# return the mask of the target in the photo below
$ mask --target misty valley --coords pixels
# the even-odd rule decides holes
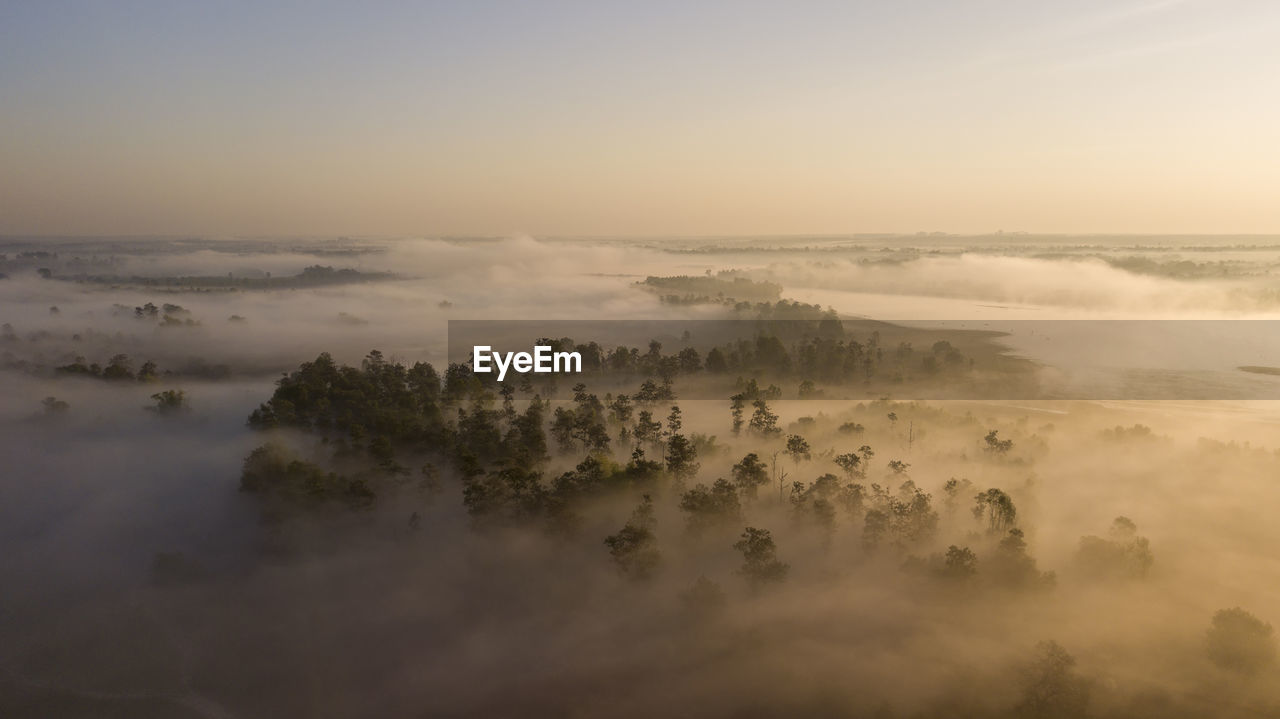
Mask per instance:
[[[870,235],[849,237],[563,241],[554,239],[400,240],[0,239],[0,716],[169,717],[705,716],[982,717],[1279,717],[1280,528],[1269,515],[1280,498],[1280,418],[1277,338],[1261,329],[1280,316],[1280,239]],[[1210,328],[1217,340],[1161,329],[1131,355],[1118,354],[1120,322],[1156,319]]]

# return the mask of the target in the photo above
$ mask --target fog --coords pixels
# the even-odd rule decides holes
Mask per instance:
[[[1280,305],[1264,274],[1274,254],[1251,258],[1261,276],[1228,276],[1188,282],[1157,275],[1136,275],[1083,251],[1053,259],[976,253],[942,257],[924,256],[900,263],[872,264],[854,259],[817,263],[774,263],[758,273],[792,287],[814,290],[807,301],[836,301],[834,291],[852,293],[845,301],[876,295],[908,299],[930,298],[935,301],[926,305],[901,304],[888,308],[896,319],[900,313],[923,306],[935,318],[950,318],[957,311],[970,318],[974,304],[998,304],[1003,312],[985,315],[1001,317],[1020,310],[1021,316],[1045,319],[1153,319],[1170,318],[1277,317]]]
[[[903,238],[848,241],[555,241],[523,237],[491,240],[75,241],[30,258],[31,242],[0,246],[0,398],[0,716],[259,717],[518,716],[1179,717],[1280,715],[1280,687],[1271,622],[1280,621],[1280,529],[1268,511],[1280,501],[1280,403],[1205,394],[1192,357],[1153,401],[1119,390],[1079,400],[930,399],[921,361],[944,355],[918,343],[909,363],[884,345],[884,372],[850,384],[860,400],[802,398],[801,373],[677,372],[673,398],[635,404],[665,426],[657,439],[641,439],[636,419],[608,416],[605,386],[639,387],[645,376],[584,377],[585,393],[597,392],[608,450],[556,440],[554,408],[585,412],[564,378],[537,425],[547,456],[510,462],[512,438],[540,388],[515,392],[507,415],[496,386],[441,404],[442,435],[400,429],[379,413],[400,400],[378,394],[363,418],[292,424],[288,413],[337,388],[284,377],[307,391],[272,399],[278,380],[324,353],[373,377],[385,363],[445,365],[449,320],[744,319],[763,309],[717,296],[669,298],[642,283],[647,276],[740,277],[781,284],[781,298],[926,329],[936,320],[1272,318],[1279,306],[1266,285],[1280,249],[1204,248],[1183,238],[1078,242],[1028,237],[1011,243]],[[738,376],[758,378],[777,428],[732,427],[731,400],[684,399]],[[361,272],[321,286],[223,286],[179,278],[289,278],[314,265]],[[301,499],[287,489],[303,473],[313,485],[353,481],[340,499]],[[1060,372],[1077,361],[1064,345],[1033,354],[1036,372]],[[733,467],[755,452],[765,474],[754,496]],[[956,385],[988,359],[974,352],[937,376]],[[290,459],[263,468],[248,459],[264,444]],[[635,448],[666,466],[625,474]],[[1017,337],[993,341],[991,353],[1032,354]],[[674,465],[679,436],[696,448],[696,465]],[[1177,368],[1163,348],[1151,347],[1149,368]],[[590,461],[599,461],[614,484],[590,485]],[[772,546],[746,545],[748,528],[768,530]],[[274,421],[246,421],[269,400]],[[1212,269],[1176,277],[1179,261]],[[1247,376],[1261,388],[1280,379],[1264,372]],[[503,437],[480,445],[488,421]],[[681,408],[683,429],[667,420],[673,404]],[[1269,348],[1248,363],[1269,367]]]

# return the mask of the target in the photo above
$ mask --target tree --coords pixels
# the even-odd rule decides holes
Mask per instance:
[[[624,467],[622,471],[622,477],[634,486],[653,486],[661,475],[664,467],[661,463],[647,459],[643,448],[637,446],[633,449],[630,460]]]
[[[478,377],[473,371],[471,367],[458,363],[450,363],[445,371],[442,395],[446,401],[457,402],[481,392],[483,388]]]
[[[997,584],[1014,589],[1044,588],[1052,586],[1056,580],[1052,572],[1038,572],[1035,559],[1028,554],[1026,549],[1027,545],[1022,530],[1015,527],[1009,530],[1007,535],[1001,540],[987,562],[987,575]]]
[[[579,412],[574,432],[574,437],[583,444],[588,452],[607,452],[611,441],[606,426],[601,422],[593,419],[588,415]]]
[[[1254,674],[1274,663],[1276,656],[1276,643],[1272,626],[1242,608],[1236,607],[1217,611],[1213,616],[1206,640],[1207,655],[1213,663],[1225,669],[1244,674]]]
[[[967,547],[961,548],[951,544],[945,555],[941,573],[945,578],[958,581],[966,581],[977,574],[977,556]]]
[[[891,460],[887,466],[895,475],[900,475],[905,473],[910,466],[910,464],[897,460]]]
[[[124,354],[117,354],[110,358],[107,366],[102,373],[102,378],[110,380],[133,380],[135,377],[131,370],[131,363],[129,357]]]
[[[680,373],[690,374],[698,372],[702,369],[702,361],[696,349],[692,347],[686,347],[679,351],[676,356]]]
[[[865,549],[873,550],[879,547],[888,532],[889,524],[889,518],[886,513],[878,509],[869,509],[865,516],[862,535],[862,543]]]
[[[728,371],[728,365],[724,353],[718,348],[713,348],[708,353],[705,359],[705,368],[708,373],[722,374]]]
[[[866,494],[866,490],[863,485],[855,483],[849,483],[840,488],[836,498],[849,514],[856,517],[860,515],[864,509]]]
[[[838,427],[838,431],[844,434],[860,434],[865,431],[865,427],[859,423],[850,421],[842,424]]]
[[[850,452],[835,456],[833,460],[846,474],[851,479],[861,475],[861,457],[855,453]]]
[[[992,488],[975,496],[974,517],[980,521],[986,517],[989,533],[1001,533],[1014,526],[1016,519],[1016,509],[1010,497],[1000,489]]]
[[[741,506],[737,492],[732,484],[722,478],[717,480],[709,487],[704,484],[698,484],[684,493],[681,498],[680,506],[688,515],[688,528],[692,533],[716,526],[721,526],[738,521],[741,517]]]
[[[669,400],[674,399],[674,395],[670,378],[664,377],[660,386],[652,380],[645,380],[633,397],[634,400],[641,403],[651,403],[664,400]]]
[[[148,360],[142,365],[137,374],[137,380],[140,382],[155,382],[159,377],[157,364]]]
[[[786,452],[797,465],[802,459],[806,461],[811,459],[811,449],[809,443],[802,437],[798,435],[788,435],[786,442]]]
[[[992,429],[985,435],[984,440],[985,444],[984,451],[991,455],[1002,456],[1009,452],[1013,444],[1012,440],[1000,440],[998,437],[998,430]]]
[[[756,499],[758,488],[768,483],[769,479],[767,467],[760,459],[758,455],[754,452],[746,455],[732,467],[731,472],[734,483],[742,495],[750,499]]]
[[[545,405],[539,398],[535,398],[526,408],[524,412],[516,415],[510,422],[509,427],[502,440],[507,455],[515,462],[524,465],[540,465],[548,460],[546,439],[543,429],[543,419],[545,411]]]
[[[502,409],[504,417],[509,422],[515,418],[516,412],[514,401],[516,389],[512,383],[503,383],[499,391],[502,398]]]
[[[654,532],[656,521],[652,499],[646,494],[625,525],[619,532],[606,538],[604,542],[609,548],[610,554],[622,574],[636,580],[643,580],[651,577],[660,562],[661,554],[657,547]]]
[[[637,442],[647,442],[653,445],[657,445],[661,438],[660,434],[662,427],[661,423],[652,419],[652,413],[648,410],[639,410],[637,418],[636,425],[633,431],[633,435]]]
[[[945,502],[946,511],[949,517],[954,514],[959,505],[961,493],[966,493],[972,488],[972,482],[967,479],[957,479],[953,477],[944,484],[943,491],[946,497]]]
[[[1048,641],[1037,645],[1035,655],[1021,667],[1021,698],[1014,709],[1018,716],[1039,719],[1074,719],[1084,716],[1089,702],[1089,683],[1074,671],[1076,661],[1058,642]]]
[[[700,466],[696,461],[696,450],[693,444],[682,434],[672,434],[667,444],[666,461],[667,469],[678,482],[693,477],[697,472]]]
[[[766,585],[784,581],[789,571],[789,565],[777,559],[776,545],[769,531],[748,526],[742,534],[740,540],[733,545],[743,556],[744,562],[738,572],[754,590]]]
[[[789,372],[791,364],[789,355],[786,348],[778,337],[771,335],[759,335],[756,339],[754,358],[756,366],[772,374],[784,374]]]
[[[562,447],[579,442],[587,452],[605,452],[608,448],[610,441],[605,419],[605,408],[596,395],[587,393],[585,385],[580,383],[573,387],[575,407],[572,411],[557,407],[553,428]],[[566,435],[570,441],[565,441]]]
[[[681,431],[682,427],[682,413],[678,405],[673,405],[667,419],[667,430],[668,434],[673,436]]]
[[[832,500],[840,491],[839,480],[835,475],[827,473],[807,486],[795,481],[792,486],[791,502],[794,516],[798,521],[807,522],[821,531],[825,547],[835,529],[836,512]]]
[[[540,398],[534,398],[525,411],[519,413],[509,421],[507,432],[500,441],[504,452],[511,461],[529,466],[547,462],[547,436],[543,431],[543,418],[546,406]]]
[[[162,415],[169,415],[184,412],[189,410],[185,392],[181,390],[165,390],[150,396],[157,403],[148,409]]]
[[[888,528],[897,546],[906,547],[926,542],[935,534],[938,523],[938,515],[932,508],[930,495],[921,490],[908,480],[900,486],[896,496],[885,496],[882,505],[887,514]]]
[[[1107,538],[1090,535],[1081,538],[1075,557],[1075,566],[1085,574],[1095,578],[1114,579],[1138,579],[1145,576],[1154,562],[1148,539],[1137,535],[1137,526],[1129,518],[1121,516],[1114,520]]]
[[[369,507],[373,499],[373,491],[361,480],[353,480],[324,470],[318,466],[300,459],[281,445],[269,443],[253,450],[243,463],[240,487],[241,491],[287,501],[293,504],[313,508],[335,501],[342,502],[353,508]]]
[[[464,478],[463,503],[476,524],[495,523],[500,524],[525,520],[538,515],[545,509],[549,498],[541,483],[542,473],[515,464]]]
[[[743,394],[739,393],[731,396],[732,433],[736,436],[740,434],[744,422],[743,417],[745,405],[745,399]]]
[[[459,453],[478,458],[498,458],[504,455],[503,435],[500,426],[501,412],[490,408],[484,402],[477,400],[472,402],[469,410],[459,407],[457,411],[457,443],[455,449]],[[370,427],[375,435],[383,438],[389,448],[393,444],[392,439],[399,432],[393,427],[380,426],[376,424]],[[560,434],[558,439],[566,449],[572,449],[572,432]],[[556,417],[559,421],[565,417]],[[572,418],[572,412],[567,417]],[[353,440],[358,438],[353,434]]]
[[[753,401],[754,411],[748,426],[753,433],[766,437],[780,434],[781,430],[777,427],[778,415],[770,410],[765,400],[761,398]]]
[[[47,415],[56,415],[65,414],[70,408],[69,403],[52,396],[42,399],[42,405]]]
[[[394,451],[389,438],[383,435],[377,435],[370,439],[368,446],[368,451],[371,457],[375,459],[379,467],[385,470],[392,471],[399,471],[399,467],[394,460]]]
[[[608,404],[611,418],[615,421],[624,424],[629,423],[632,417],[634,408],[629,396],[625,394],[620,394]]]

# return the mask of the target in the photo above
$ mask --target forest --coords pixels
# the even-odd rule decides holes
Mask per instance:
[[[320,247],[310,254],[244,245],[114,255],[112,274],[162,277],[290,276],[335,255],[386,281],[235,293],[184,292],[47,280],[35,271],[52,257],[26,257],[3,283],[1,446],[12,461],[3,476],[0,624],[0,713],[9,716],[561,716],[1136,717],[1267,716],[1277,714],[1274,531],[1267,519],[1280,460],[1269,403],[1176,399],[1203,376],[1188,373],[1165,400],[1047,398],[1039,383],[1069,372],[1063,349],[1010,324],[881,321],[822,302],[828,262],[856,250],[799,251],[724,245],[709,275],[686,264],[696,250],[514,242]],[[495,377],[471,372],[465,350],[473,333],[494,330],[522,348],[538,342],[582,353],[582,374]],[[908,285],[963,296],[973,287],[931,281],[938,260],[927,252],[865,272],[920,274]],[[1265,357],[1224,355],[1221,375],[1273,383]],[[1096,268],[1092,259],[1036,260],[1042,287]],[[1019,279],[983,288],[984,302],[1000,303]],[[1203,278],[1178,292],[1241,293]],[[539,277],[502,295],[491,290],[518,276]]]
[[[763,393],[754,388],[716,403],[698,399],[700,424],[727,439],[692,431],[668,378],[666,394],[597,395],[575,384],[572,401],[551,402],[504,383],[495,390],[457,364],[441,375],[429,364],[397,365],[373,351],[358,367],[340,366],[324,354],[281,379],[272,397],[248,417],[249,426],[274,436],[245,458],[240,490],[257,497],[282,552],[306,552],[335,539],[308,534],[304,544],[288,530],[290,521],[373,511],[379,501],[416,509],[401,518],[406,535],[419,534],[439,511],[434,504],[460,497],[472,530],[490,538],[515,531],[541,537],[556,551],[606,553],[621,582],[655,601],[657,588],[686,583],[669,611],[682,618],[666,641],[698,645],[796,583],[818,587],[874,585],[919,594],[904,621],[942,621],[962,606],[1021,612],[1070,583],[1073,591],[1127,592],[1146,581],[1158,557],[1135,521],[1122,515],[1084,535],[1059,571],[1043,569],[1031,550],[1035,514],[1017,506],[1034,499],[1034,467],[1048,447],[1041,434],[1015,428],[1013,437],[942,408],[883,400],[857,404],[835,419],[805,415],[784,426]],[[1101,704],[1100,716],[1170,715],[1172,698],[1133,687],[1101,685],[1076,668],[1077,659],[1052,635],[1028,651],[1009,683],[972,695],[943,692],[911,716],[1083,716]],[[1243,678],[1267,670],[1276,658],[1271,626],[1242,608],[1217,611],[1207,631],[1206,660]],[[954,463],[982,480],[914,472],[912,460],[929,445],[957,443],[969,447]],[[775,710],[887,713],[883,701],[858,694]],[[1156,441],[1146,426],[1102,431],[1099,442]],[[725,710],[736,715],[749,709],[729,699]],[[618,517],[608,534],[600,515]],[[774,633],[759,626],[760,642]]]
[[[0,3],[0,719],[1280,719],[1280,187],[1280,2],[1176,0],[840,2],[4,2]]]

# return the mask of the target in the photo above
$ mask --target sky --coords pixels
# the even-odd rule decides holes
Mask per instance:
[[[0,234],[429,236],[530,234],[536,236],[836,234],[861,232],[1280,233],[1280,4],[1269,0],[1003,0],[595,2],[258,2],[0,0]]]

